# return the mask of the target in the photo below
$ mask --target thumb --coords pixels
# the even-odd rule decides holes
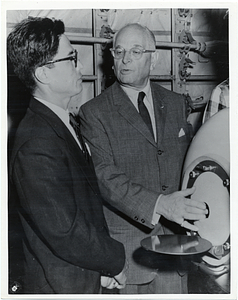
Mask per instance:
[[[180,193],[185,197],[186,197],[193,194],[195,192],[196,188],[194,185],[192,188],[189,188],[181,190]]]

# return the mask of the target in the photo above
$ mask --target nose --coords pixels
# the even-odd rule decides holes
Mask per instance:
[[[124,64],[125,64],[131,61],[131,56],[130,51],[126,51],[125,49],[124,55],[122,60]]]

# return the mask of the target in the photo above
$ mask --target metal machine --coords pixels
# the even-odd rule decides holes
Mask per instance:
[[[208,210],[208,214],[206,219],[193,222],[199,229],[197,233],[193,232],[187,232],[187,235],[155,236],[142,241],[142,247],[158,253],[172,255],[193,255],[193,263],[203,272],[210,274],[216,283],[224,292],[229,293],[230,287],[230,157],[229,124],[229,108],[225,108],[216,114],[201,126],[194,138],[189,148],[184,164],[182,184],[182,189],[189,188],[195,186],[196,190],[190,199],[205,202]]]

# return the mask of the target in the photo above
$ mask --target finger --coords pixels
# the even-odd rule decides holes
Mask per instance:
[[[180,191],[181,195],[184,195],[182,196],[186,197],[193,194],[195,192],[196,188],[194,185],[192,188],[190,188],[184,189]]]
[[[196,208],[205,210],[207,207],[205,203],[205,202],[198,201],[190,199],[186,199],[184,203],[188,206],[194,207]]]
[[[200,243],[197,241],[192,241],[187,243],[183,245],[182,245],[184,250],[188,250],[188,249],[196,246]]]
[[[110,289],[117,288],[119,284],[118,283],[114,278],[111,283],[107,286],[107,289]]]
[[[120,281],[116,278],[113,279],[117,282],[118,285],[124,285],[126,282],[126,277],[122,278]]]
[[[202,220],[206,219],[206,213],[202,214],[200,213],[194,214],[196,213],[185,213],[184,215],[184,219],[191,220],[195,221]]]
[[[182,228],[183,227],[192,231],[198,231],[198,227],[186,221],[184,221],[183,224]]]
[[[101,285],[102,287],[106,287],[112,282],[112,278],[110,278],[105,276],[101,276]]]
[[[115,288],[120,289],[121,289],[125,288],[126,284],[121,284],[123,285],[117,284],[119,285]]]

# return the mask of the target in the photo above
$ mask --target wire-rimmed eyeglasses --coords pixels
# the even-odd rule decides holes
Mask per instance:
[[[66,57],[50,61],[49,61],[43,65],[48,65],[59,62],[69,60],[73,61],[71,60],[73,60],[75,64],[75,68],[77,68],[78,54],[78,52],[75,48],[73,52],[71,55],[70,55]]]
[[[129,50],[128,51],[131,56],[135,59],[137,60],[141,58],[143,53],[155,52],[155,50],[147,50],[142,48],[134,47]],[[111,48],[110,50],[112,54],[112,55],[115,59],[119,59],[123,58],[126,52],[127,52],[124,48],[120,47],[116,48]]]

